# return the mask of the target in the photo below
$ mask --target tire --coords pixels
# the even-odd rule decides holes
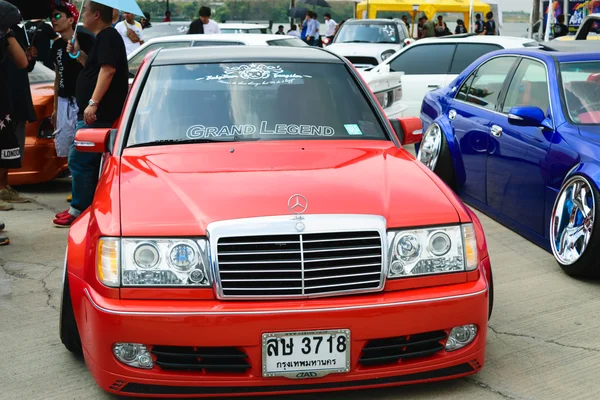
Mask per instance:
[[[550,218],[550,246],[556,261],[566,274],[573,277],[588,278],[600,278],[600,237],[593,224],[599,220],[599,214],[598,207],[600,195],[594,184],[582,175],[573,175],[563,185],[556,199]],[[568,228],[563,225],[572,219],[575,221],[573,229],[580,225],[583,233],[581,240],[569,241],[572,246],[565,245],[565,237],[574,237],[563,232]],[[580,210],[577,203],[590,209],[586,212]],[[572,193],[585,193],[584,195],[574,199]],[[565,216],[574,213],[575,217],[566,219]],[[586,246],[582,246],[586,239],[585,232],[588,233]],[[575,251],[564,251],[569,248],[575,248]],[[577,189],[578,182],[581,186]]]
[[[60,312],[60,318],[59,329],[61,341],[68,351],[78,355],[82,355],[82,347],[80,338],[74,314],[70,293],[68,278],[68,273],[65,274]]]
[[[442,135],[442,140],[440,152],[436,165],[434,169],[434,173],[441,179],[451,188],[455,191],[457,190],[456,179],[455,174],[454,167],[448,144],[445,135]]]
[[[490,269],[489,286],[489,295],[488,316],[488,322],[490,319],[492,314],[494,302],[494,295],[493,276],[492,272]]]
[[[433,123],[425,132],[420,144],[418,153],[416,158],[432,171],[451,188],[456,191],[457,187],[454,168],[448,143],[443,130],[439,124]],[[426,148],[425,152],[422,148]]]

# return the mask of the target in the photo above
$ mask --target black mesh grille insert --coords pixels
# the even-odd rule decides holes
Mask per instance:
[[[377,366],[396,363],[401,360],[407,359],[428,357],[436,353],[445,347],[442,343],[447,337],[446,331],[435,331],[407,336],[372,340],[368,341],[364,347],[359,362],[362,366]]]
[[[244,373],[251,367],[246,354],[234,347],[193,347],[171,346],[153,346],[151,352],[156,358],[155,364],[164,370],[177,370],[194,371],[208,373]]]

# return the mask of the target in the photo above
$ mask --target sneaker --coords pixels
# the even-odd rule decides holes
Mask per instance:
[[[8,187],[0,191],[0,200],[10,203],[27,203],[31,201],[31,200],[27,198],[20,195],[17,191],[10,187]]]
[[[61,228],[69,228],[74,221],[75,221],[76,217],[68,213],[67,213],[58,218],[53,221],[54,226]]]
[[[8,211],[14,209],[14,206],[4,201],[0,200],[0,211]]]
[[[4,245],[8,245],[10,243],[10,239],[8,237],[0,235],[0,246]]]
[[[59,213],[57,213],[54,217],[54,219],[59,219],[63,217],[64,215],[65,217],[67,213],[68,215],[69,209],[67,209]]]
[[[72,200],[72,194],[70,194],[66,199],[67,202],[71,202]]]

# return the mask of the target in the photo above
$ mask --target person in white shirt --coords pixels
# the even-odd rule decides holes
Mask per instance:
[[[201,6],[199,13],[200,19],[202,21],[204,30],[204,34],[219,34],[221,33],[219,25],[214,21],[210,19],[211,13],[211,9],[205,6]]]
[[[127,55],[131,53],[139,47],[144,43],[143,33],[143,29],[140,23],[134,20],[134,14],[128,13],[123,13],[124,20],[116,24],[115,28],[122,37],[124,41],[126,49]]]
[[[336,27],[337,25],[336,21],[332,19],[330,14],[326,13],[324,16],[326,28],[325,31],[325,35],[327,38],[331,38],[334,36]]]
[[[297,31],[297,27],[294,23],[293,25],[292,23],[291,28],[287,33],[287,35],[292,36],[299,38],[301,38],[301,36],[299,32]]]

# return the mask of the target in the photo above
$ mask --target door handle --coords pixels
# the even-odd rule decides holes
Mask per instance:
[[[429,87],[428,88],[438,89],[440,86],[441,85],[431,84],[427,86]]]
[[[502,134],[502,129],[501,127],[496,125],[492,125],[491,130],[491,134],[496,137],[500,137]]]
[[[456,111],[452,109],[451,111],[450,109],[448,116],[450,120],[454,120],[456,117]]]

